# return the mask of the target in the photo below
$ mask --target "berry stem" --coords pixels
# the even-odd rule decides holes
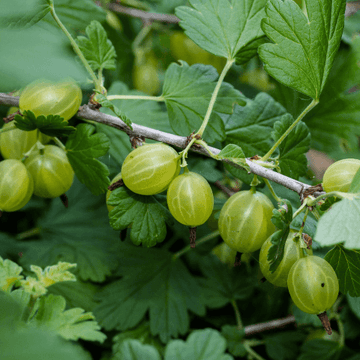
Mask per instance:
[[[330,322],[327,315],[326,311],[325,311],[322,313],[317,315],[319,318],[324,328],[328,335],[330,335],[332,334],[332,330]]]
[[[282,199],[278,197],[275,192],[273,188],[268,179],[264,178],[263,179],[263,180],[270,191],[272,195],[277,202],[280,202],[281,200]]]
[[[245,342],[244,341],[243,345],[246,350],[253,359],[262,360],[266,360],[262,357]]]
[[[196,240],[196,227],[192,227],[188,230],[190,230],[190,246],[191,248],[195,248],[196,244],[195,242]]]
[[[235,257],[234,266],[234,267],[241,266],[241,258],[242,254],[241,252],[237,252]]]
[[[237,328],[240,330],[244,329],[243,328],[243,324],[241,319],[241,315],[235,299],[234,298],[231,302],[232,306],[233,306],[236,318],[237,324]]]
[[[262,161],[267,161],[274,152],[280,145],[289,134],[304,117],[309,112],[319,103],[319,100],[313,99],[313,100],[303,111],[293,123],[278,140],[268,152],[262,157]]]

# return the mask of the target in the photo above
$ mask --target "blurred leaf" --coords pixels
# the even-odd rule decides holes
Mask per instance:
[[[93,134],[95,130],[95,127],[89,124],[79,124],[75,133],[69,136],[66,145],[67,156],[72,167],[78,179],[89,188],[94,195],[98,195],[106,191],[110,181],[108,177],[109,172],[105,164],[101,163],[97,158],[106,154],[109,149],[110,145],[109,141],[105,134]]]
[[[310,147],[310,140],[311,136],[308,127],[303,122],[299,122],[289,135],[283,141],[278,148],[279,152],[279,164],[281,169],[281,173],[294,179],[297,179],[306,173],[308,160],[305,155],[308,151]],[[274,124],[274,130],[271,135],[276,143],[289,127],[293,124],[294,120],[290,114],[285,114],[282,119]]]
[[[314,2],[306,0],[306,15],[293,0],[268,0],[266,7],[266,17],[262,22],[262,28],[265,33],[274,43],[263,44],[259,48],[259,55],[264,64],[265,70],[273,77],[284,84],[315,99],[319,99],[321,93],[323,89],[340,43],[344,22],[345,2],[341,0]],[[318,26],[320,20],[323,26]]]
[[[223,336],[221,336],[219,332],[213,329],[206,329],[193,331],[188,337],[186,341],[180,340],[173,340],[167,345],[165,353],[165,360],[233,360],[233,356],[224,353],[226,349],[226,341]]]
[[[326,340],[316,339],[317,340],[312,340],[305,342],[301,348],[301,354],[298,358],[298,360],[334,360],[339,359],[341,350],[340,344],[336,342]]]
[[[247,351],[242,343],[242,341],[245,336],[245,331],[243,330],[239,330],[237,326],[234,326],[226,325],[221,328],[221,332],[222,336],[226,339],[229,352],[233,355],[242,357],[246,356],[247,352]]]
[[[0,289],[3,291],[8,291],[10,292],[15,283],[23,278],[23,276],[19,274],[21,273],[23,269],[14,262],[8,259],[4,259],[0,257]]]
[[[180,25],[185,31],[186,35],[202,48],[213,54],[230,59],[241,58],[243,48],[248,53],[251,43],[253,47],[257,40],[263,37],[264,35],[260,27],[261,20],[265,15],[264,9],[266,4],[266,0],[248,0],[242,1],[230,0],[211,0],[207,1],[195,0],[190,0],[191,7],[178,7],[175,13],[181,20]],[[252,54],[256,54],[255,50]]]
[[[188,309],[200,316],[204,316],[205,310],[202,300],[201,292],[196,282],[180,259],[174,261],[172,254],[164,250],[137,248],[135,246],[122,244],[119,275],[123,275],[122,279],[107,285],[98,296],[101,303],[94,311],[95,316],[102,326],[107,330],[115,329],[124,331],[137,325],[149,310],[151,334],[160,336],[161,341],[166,342],[172,337],[176,337],[187,332],[189,328],[189,318]]]
[[[240,273],[239,269],[229,269],[228,265],[224,264],[214,255],[203,257],[200,263],[200,268],[202,272],[206,277],[206,280],[201,280],[203,298],[206,305],[211,308],[220,308],[234,300],[241,300],[249,298],[253,294],[255,282],[253,278]]]
[[[175,133],[183,136],[187,136],[195,130],[199,129],[206,113],[211,97],[216,85],[216,81],[218,77],[217,71],[212,66],[199,64],[189,66],[185,61],[178,61],[182,64],[173,63],[169,66],[165,74],[165,78],[163,88],[163,96],[165,100],[171,126]],[[227,83],[223,83],[221,87],[214,106],[214,111],[222,113],[232,114],[234,103],[245,104],[243,95],[231,85]],[[213,115],[208,124],[204,137],[207,142],[211,143],[224,140],[225,135],[222,120],[218,115]]]
[[[356,316],[359,320],[360,318],[360,296],[359,298],[357,294],[356,297],[353,297],[348,294],[347,296],[347,300],[350,307],[352,311]]]
[[[26,28],[30,27],[40,21],[50,10],[50,3],[46,0],[28,0],[24,2],[23,0],[14,0],[10,1],[2,1],[0,4],[0,27],[21,28]]]
[[[360,168],[355,175],[352,181],[348,192],[353,193],[359,193],[360,191]]]
[[[336,273],[339,280],[339,285],[340,291],[344,294],[348,294],[353,297],[360,296],[360,251],[352,250],[345,249],[343,246],[337,245],[326,254],[325,260],[329,262],[334,269]]]
[[[29,110],[28,111],[24,111],[23,116],[19,115],[15,115],[15,119],[14,119],[16,127],[22,130],[26,131],[30,131],[38,129],[46,135],[53,137],[58,137],[67,136],[72,133],[77,129],[68,125],[68,121],[66,121],[58,115],[51,115],[45,116],[41,115],[37,118],[34,113]]]
[[[156,348],[150,345],[146,345],[137,340],[129,339],[121,343],[121,345],[118,350],[113,359],[130,360],[144,360],[142,359],[151,360],[162,360]]]
[[[164,240],[166,235],[166,226],[165,222],[172,217],[167,209],[158,202],[154,196],[149,196],[139,195],[132,192],[124,186],[112,191],[108,199],[107,204],[114,207],[109,214],[110,224],[114,230],[121,230],[125,229],[131,225],[131,231],[130,235],[131,239],[135,245],[143,244],[144,246],[151,247]]]
[[[323,246],[329,246],[341,243],[344,243],[344,247],[347,249],[360,249],[359,233],[360,213],[360,198],[355,198],[351,199],[345,198],[335,204],[320,218],[315,236],[315,240]]]
[[[265,342],[266,351],[268,355],[271,359],[278,360],[295,359],[299,352],[299,348],[297,343],[301,342],[305,336],[298,332],[293,331],[291,332],[283,332],[273,335],[266,337]]]
[[[64,297],[50,294],[48,296],[40,298],[39,308],[35,316],[30,320],[29,325],[35,325],[42,329],[46,329],[50,332],[54,332],[67,340],[76,340],[81,339],[91,341],[98,341],[103,343],[106,338],[106,335],[100,332],[100,327],[94,319],[93,313],[85,313],[83,309],[79,308],[75,308],[65,311],[66,303]]]
[[[102,26],[98,21],[94,20],[86,27],[86,33],[87,37],[81,36],[77,36],[77,42],[80,49],[91,67],[94,71],[100,69],[104,69],[115,70],[115,62],[116,54],[114,46],[108,38],[106,32]]]
[[[108,224],[108,214],[106,209],[104,197],[96,197],[89,192],[86,187],[75,180],[67,195],[69,199],[69,208],[65,209],[59,199],[52,200],[51,206],[39,220],[37,226],[41,229],[40,240],[29,240],[20,242],[23,253],[20,263],[27,266],[34,264],[43,267],[55,264],[59,261],[64,261],[77,264],[74,274],[83,280],[91,280],[97,282],[103,282],[117,266],[119,261],[118,248],[119,241],[118,236]]]

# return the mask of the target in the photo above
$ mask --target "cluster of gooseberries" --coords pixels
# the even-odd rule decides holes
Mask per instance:
[[[214,201],[213,194],[210,186],[204,177],[185,168],[184,173],[180,175],[180,155],[171,147],[163,143],[157,143],[155,144],[145,144],[130,152],[124,161],[122,166],[121,173],[114,178],[113,182],[122,179],[123,183],[134,193],[142,195],[155,195],[167,190],[167,202],[170,212],[177,221],[193,229],[205,223],[208,219],[213,211]],[[194,247],[194,240],[192,237],[191,246]],[[112,210],[109,204],[107,209]]]
[[[10,212],[17,211],[27,204],[33,194],[46,198],[53,198],[61,196],[71,187],[74,177],[74,172],[63,149],[54,145],[45,145],[52,139],[36,130],[26,132],[17,128],[12,122],[4,124],[0,137],[0,153],[5,160],[0,162],[0,211]],[[75,114],[81,104],[82,96],[80,87],[74,82],[70,80],[56,84],[46,81],[38,81],[30,84],[22,91],[19,101],[20,111],[30,110],[37,116],[60,115],[66,122]],[[9,113],[15,112],[17,108],[10,108]]]

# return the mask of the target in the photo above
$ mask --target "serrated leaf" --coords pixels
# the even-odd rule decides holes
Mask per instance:
[[[342,294],[348,294],[353,297],[360,296],[360,252],[353,250],[348,250],[343,247],[338,245],[336,246],[327,253],[324,259],[329,262],[334,269],[336,273],[339,280],[339,288]]]
[[[83,36],[77,36],[77,42],[83,54],[91,67],[94,71],[99,69],[103,69],[116,70],[115,62],[116,54],[114,46],[108,38],[106,32],[102,26],[98,21],[94,20],[86,27],[85,33],[86,31],[87,38]]]
[[[45,328],[58,334],[67,340],[76,340],[81,339],[91,341],[98,341],[102,343],[106,339],[106,335],[100,332],[100,327],[94,319],[93,313],[85,313],[83,309],[79,308],[75,308],[65,311],[66,303],[64,297],[50,294],[48,296],[40,298],[40,302],[38,310],[35,316],[30,320],[29,324],[33,324],[40,328]]]
[[[165,208],[152,196],[139,195],[132,192],[124,186],[112,191],[108,199],[107,204],[115,208],[109,212],[109,216],[110,224],[114,230],[121,230],[125,229],[131,225],[131,230],[130,237],[135,245],[143,244],[144,246],[151,247],[164,240],[166,235],[166,226],[165,221],[170,217]]]
[[[95,98],[98,103],[103,107],[109,108],[110,109],[124,122],[128,125],[131,130],[133,130],[131,125],[132,123],[130,119],[118,108],[102,94],[98,93]]]
[[[164,250],[137,248],[132,245],[123,244],[121,250],[122,258],[120,262],[119,275],[123,275],[123,278],[105,287],[98,297],[101,303],[93,312],[102,326],[106,329],[126,330],[136,326],[143,318],[149,310],[151,334],[160,336],[161,341],[166,342],[172,337],[176,337],[187,332],[189,327],[189,310],[201,316],[205,313],[200,290],[196,282],[182,262],[178,259],[174,261],[172,254]]]
[[[47,0],[29,0],[25,1],[19,0],[12,0],[11,2],[3,1],[0,5],[0,27],[22,28],[24,29],[30,27],[40,21],[50,10],[50,6]]]
[[[172,63],[168,68],[165,74],[162,97],[164,98],[169,117],[170,124],[174,132],[179,135],[187,136],[195,130],[199,129],[206,113],[213,92],[215,88],[218,75],[215,69],[209,65],[197,64],[190,66],[185,61],[179,61],[181,64]],[[227,83],[223,83],[221,87],[214,106],[215,115],[212,116],[204,134],[204,138],[207,142],[212,143],[216,141],[222,141],[225,137],[224,128],[221,124],[222,120],[215,112],[230,114],[232,113],[234,104],[237,103],[241,105],[245,104],[243,95],[231,85]]]
[[[188,337],[186,341],[180,340],[172,340],[167,346],[165,352],[165,360],[190,360],[188,359],[197,360],[233,360],[232,356],[228,354],[225,354],[226,346],[226,341],[217,330],[207,328],[207,329],[193,331]]]
[[[211,308],[219,308],[224,306],[234,300],[243,300],[248,298],[253,294],[255,284],[254,279],[241,273],[238,269],[229,269],[228,265],[222,263],[216,256],[212,255],[202,259],[200,263],[200,268],[202,272],[206,277],[206,280],[200,281],[204,298],[204,303]]]
[[[241,58],[241,52],[243,48],[247,49],[257,40],[263,37],[263,33],[260,27],[260,23],[265,14],[264,9],[266,4],[266,0],[246,0],[242,1],[234,0],[190,0],[191,7],[178,7],[175,13],[181,20],[180,25],[184,28],[186,35],[202,48],[216,55],[230,59]]]
[[[331,0],[321,1],[305,0],[306,6],[306,15],[293,0],[268,0],[266,7],[266,17],[262,22],[262,28],[264,32],[274,43],[264,44],[259,47],[259,55],[263,62],[265,70],[278,81],[306,95],[318,100],[323,89],[339,46],[344,25],[345,0]]]
[[[270,264],[269,270],[270,268],[271,273],[275,272],[283,258],[286,240],[289,234],[293,213],[292,206],[289,200],[283,199],[280,204],[279,209],[273,209],[273,215],[271,219],[272,222],[279,230],[273,233],[271,237],[271,245],[268,252],[267,258]]]
[[[26,131],[30,131],[38,129],[44,134],[52,137],[56,137],[67,136],[77,129],[68,125],[68,122],[58,115],[51,115],[45,116],[41,115],[37,118],[34,113],[30,111],[24,111],[23,116],[19,115],[15,115],[15,119],[14,119],[16,127],[22,130]]]
[[[97,158],[106,154],[110,146],[109,141],[105,134],[93,134],[95,130],[95,127],[89,124],[78,124],[75,134],[70,135],[66,144],[67,156],[72,167],[78,179],[89,188],[94,195],[98,195],[106,191],[110,181],[108,177],[109,172],[105,164],[96,159]]]
[[[1,256],[0,259],[0,289],[4,291],[8,291],[10,292],[15,283],[23,278],[23,276],[19,274],[21,273],[23,269],[14,262],[8,259],[4,260]]]
[[[243,329],[239,330],[237,326],[234,326],[226,325],[221,328],[221,333],[224,338],[225,338],[227,342],[227,346],[229,351],[232,355],[242,357],[246,356],[247,352],[242,342],[242,341],[245,336],[245,332]]]
[[[315,236],[315,240],[322,246],[329,246],[341,243],[344,243],[344,247],[347,249],[360,249],[359,233],[360,213],[360,199],[355,197],[356,198],[350,199],[346,198],[336,203],[320,218]]]
[[[24,255],[20,260],[20,264],[27,267],[34,264],[43,268],[49,265],[55,264],[59,261],[64,261],[72,263],[76,262],[77,266],[74,270],[74,275],[83,280],[90,280],[94,282],[104,282],[107,276],[111,275],[113,270],[119,265],[119,237],[108,224],[108,213],[106,209],[104,197],[97,197],[91,194],[89,190],[76,179],[67,194],[69,201],[69,208],[65,210],[59,199],[54,199],[49,207],[38,220],[37,225],[41,230],[39,235],[41,239],[18,242]]]
[[[232,144],[228,144],[223,148],[217,156],[218,159],[221,160],[227,159],[228,160],[242,166],[242,167],[248,171],[250,171],[250,166],[246,163],[246,159],[243,150],[238,145]]]
[[[160,355],[156,348],[150,345],[146,345],[137,340],[129,339],[122,342],[118,350],[113,359],[126,360],[140,360],[144,359],[149,360],[161,360]]]
[[[279,164],[281,169],[281,173],[294,179],[297,179],[306,173],[307,169],[307,159],[305,155],[309,150],[311,137],[309,129],[303,122],[299,122],[289,135],[285,138],[278,148],[279,152]],[[280,138],[292,124],[294,120],[290,114],[285,114],[282,119],[274,124],[274,130],[271,135],[276,143]]]

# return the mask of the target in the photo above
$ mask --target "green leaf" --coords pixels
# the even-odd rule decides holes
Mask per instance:
[[[95,98],[98,103],[103,107],[111,109],[120,119],[128,125],[131,130],[133,130],[132,126],[131,125],[132,123],[130,119],[118,108],[102,94],[98,93]]]
[[[289,200],[283,199],[278,209],[273,209],[273,215],[271,219],[273,223],[279,230],[272,234],[271,239],[272,244],[268,252],[267,258],[270,264],[270,270],[273,274],[276,270],[283,258],[286,240],[289,234],[293,213],[292,206]]]
[[[200,263],[200,268],[202,272],[206,277],[206,280],[204,279],[200,281],[205,304],[211,308],[220,308],[234,300],[241,300],[248,299],[253,293],[255,284],[254,279],[249,276],[247,276],[239,269],[230,269],[227,265],[222,263],[214,254],[203,258]]]
[[[360,251],[348,250],[343,247],[338,245],[336,246],[327,253],[324,259],[329,262],[334,269],[336,273],[339,280],[339,286],[341,293],[348,294],[353,297],[360,296]]]
[[[80,49],[93,70],[103,69],[116,70],[115,62],[116,54],[114,46],[108,38],[106,32],[102,26],[98,21],[94,20],[86,28],[86,33],[87,37],[81,36],[77,36],[77,42]]]
[[[64,118],[57,115],[50,115],[46,117],[41,114],[38,118],[30,111],[24,111],[23,116],[19,115],[15,115],[15,123],[16,127],[22,130],[26,131],[30,131],[38,129],[44,134],[52,137],[56,137],[67,136],[72,133],[77,129],[68,125],[68,121],[64,121]]]
[[[227,346],[229,351],[232,355],[242,357],[246,356],[247,352],[247,351],[242,343],[242,341],[245,336],[245,332],[243,329],[239,330],[237,326],[234,326],[226,325],[221,328],[221,333],[224,338],[225,338],[227,342]]]
[[[135,246],[122,244],[119,273],[123,278],[105,287],[98,297],[101,302],[99,306],[94,309],[94,314],[102,326],[107,330],[114,329],[124,331],[137,325],[149,310],[151,334],[160,336],[161,341],[166,342],[172,337],[176,337],[187,332],[189,328],[189,318],[188,309],[200,316],[204,316],[205,309],[202,303],[201,292],[197,283],[179,258],[174,261],[172,254],[164,250],[137,248]]]
[[[322,325],[320,319],[315,315],[306,313],[301,310],[295,305],[294,304],[290,307],[292,308],[292,312],[295,318],[296,323],[298,326],[305,325],[311,325],[315,327],[322,327]]]
[[[259,47],[259,55],[263,62],[265,70],[278,81],[306,95],[318,100],[323,89],[340,43],[344,23],[345,1],[338,0],[332,1],[319,1],[305,0],[306,6],[306,15],[293,0],[268,0],[266,7],[266,17],[262,22],[262,28],[265,33],[274,43],[264,44]]]
[[[279,147],[279,164],[281,169],[281,173],[294,179],[297,179],[306,173],[307,169],[307,159],[305,155],[308,151],[310,147],[310,141],[311,137],[309,129],[303,122],[299,122],[289,135],[283,140]],[[280,138],[292,124],[294,121],[290,114],[285,114],[282,119],[274,124],[274,130],[271,135],[276,143]]]
[[[334,360],[339,358],[342,347],[338,342],[331,341],[319,339],[315,339],[317,340],[312,340],[305,342],[301,348],[301,355],[296,359],[301,360]]]
[[[180,340],[173,340],[167,345],[165,353],[165,360],[190,360],[188,359],[197,360],[233,360],[233,356],[224,353],[226,349],[226,341],[217,330],[207,328],[207,329],[193,331],[188,337],[186,341]]]
[[[349,190],[350,193],[359,193],[360,191],[360,168],[355,175],[351,183]]]
[[[40,298],[40,302],[38,310],[35,316],[30,320],[29,324],[33,324],[40,328],[44,328],[56,333],[67,340],[76,340],[81,339],[91,341],[98,341],[103,343],[106,338],[106,335],[100,332],[100,327],[94,319],[93,313],[85,313],[83,309],[79,308],[75,308],[65,311],[66,303],[64,297],[50,294],[48,296]]]
[[[218,75],[216,71],[212,66],[199,64],[189,66],[185,61],[178,61],[182,64],[173,63],[169,66],[165,74],[162,97],[164,97],[172,129],[177,135],[187,136],[194,131],[199,129],[206,113],[213,92],[215,88]],[[224,140],[225,136],[224,130],[223,121],[216,112],[228,114],[232,114],[234,104],[237,103],[241,105],[245,104],[243,95],[231,85],[227,83],[223,83],[221,87],[215,103],[212,116],[204,134],[204,138],[207,142],[211,143]]]
[[[211,0],[207,1],[197,0],[190,0],[191,7],[178,7],[175,13],[181,20],[180,25],[185,31],[186,35],[202,48],[213,54],[230,59],[241,58],[243,49],[247,52],[250,46],[263,37],[263,33],[260,27],[260,23],[265,14],[264,9],[266,4],[266,0],[246,0],[242,1],[232,0]]]
[[[89,0],[55,0],[54,2],[56,13],[66,28],[71,31],[80,30],[84,31],[91,21],[95,20],[100,22],[104,22],[106,18],[106,12],[101,6],[97,6],[93,1]],[[58,26],[52,18],[48,17],[44,19],[53,25]]]
[[[235,163],[241,166],[248,171],[250,171],[250,166],[246,163],[246,159],[244,153],[241,148],[237,145],[233,144],[228,144],[223,148],[217,156],[218,160],[223,160],[225,159]]]
[[[137,340],[129,339],[123,342],[119,348],[114,358],[114,359],[129,360],[140,360],[144,359],[149,360],[162,360],[157,349],[150,345],[146,345]]]
[[[360,321],[360,299],[357,295],[357,297],[351,297],[348,293],[347,298],[347,300],[350,307],[352,311],[356,316]]]
[[[341,243],[344,243],[344,247],[348,249],[360,249],[359,233],[360,213],[360,199],[355,197],[351,199],[346,198],[336,203],[320,218],[315,236],[315,240],[323,246],[329,246]]]
[[[23,278],[23,276],[19,274],[21,273],[23,269],[14,262],[8,259],[3,260],[0,256],[0,289],[3,291],[8,291],[10,292],[15,283]]]
[[[265,342],[266,351],[268,355],[271,359],[278,360],[295,359],[299,353],[299,348],[297,343],[302,341],[306,336],[298,332],[293,331],[291,332],[283,332],[273,335],[266,337]]]
[[[22,28],[26,28],[30,27],[40,21],[50,10],[50,6],[46,0],[29,0],[25,1],[19,0],[13,0],[10,2],[4,1],[0,3],[0,27]]]
[[[110,224],[114,230],[121,230],[125,229],[131,225],[131,230],[130,237],[135,245],[143,244],[144,246],[151,247],[164,240],[166,235],[166,226],[165,222],[170,216],[167,210],[158,202],[154,196],[149,196],[139,195],[132,192],[124,186],[112,191],[108,199],[107,204],[115,207],[109,214]]]
[[[268,39],[264,36],[262,37],[254,39],[256,40],[251,41],[242,48],[240,52],[237,53],[236,58],[236,64],[240,65],[244,65],[249,61],[255,56],[256,56],[258,51],[258,47],[263,44],[268,42]]]
[[[313,218],[309,216],[308,216],[306,220],[305,225],[303,229],[303,233],[305,233],[311,237],[314,238],[316,231],[317,225],[317,221]],[[302,226],[302,224],[304,217],[304,213],[301,213],[293,219],[290,225],[291,229],[299,231]]]
[[[95,130],[95,127],[89,124],[78,124],[75,134],[70,135],[66,144],[67,155],[70,163],[78,179],[89,188],[94,195],[98,195],[106,191],[110,181],[108,177],[109,172],[106,166],[95,158],[105,155],[109,149],[110,146],[109,141],[105,134],[93,134]]]
[[[54,199],[49,207],[38,221],[37,225],[40,229],[40,239],[23,241],[19,243],[25,256],[20,259],[20,264],[25,267],[35,264],[43,268],[59,261],[64,261],[72,263],[76,262],[77,266],[73,272],[78,278],[95,282],[104,282],[107,276],[111,275],[113,270],[119,265],[119,237],[108,224],[108,214],[103,196],[99,197],[93,196],[86,187],[75,180],[67,194],[69,201],[69,208],[65,210],[59,199]]]

